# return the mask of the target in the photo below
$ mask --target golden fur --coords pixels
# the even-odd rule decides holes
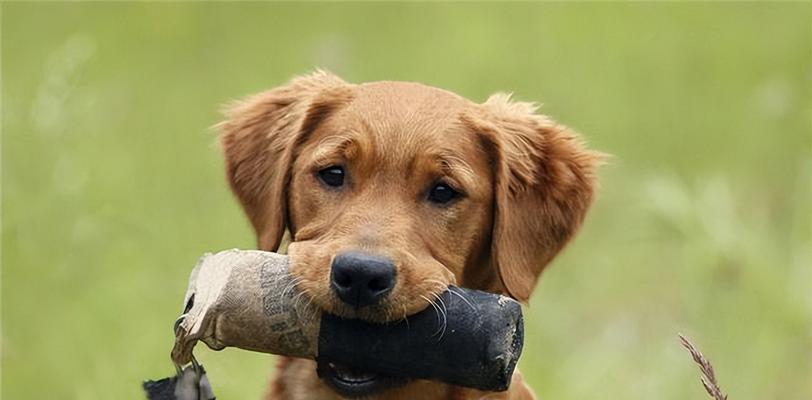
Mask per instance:
[[[533,104],[512,101],[508,95],[498,93],[479,105],[446,91],[415,83],[393,82],[350,84],[327,72],[320,71],[230,105],[221,128],[228,181],[254,227],[259,249],[276,251],[286,230],[290,232],[289,253],[295,261],[292,272],[311,303],[330,313],[379,322],[397,320],[426,308],[430,299],[451,284],[509,295],[521,301],[527,301],[542,270],[577,231],[591,202],[595,186],[595,171],[601,155],[585,149],[574,132],[537,113]],[[391,293],[378,305],[354,309],[341,302],[329,288],[331,261],[339,251],[358,249],[390,257],[397,269],[397,282]],[[268,399],[328,399],[340,398],[317,378],[313,361],[282,358]],[[534,397],[517,371],[509,391],[489,394],[427,381],[415,381],[374,397],[384,399],[463,399],[474,398],[529,399]],[[456,201],[442,207],[425,200],[428,189],[440,179],[463,193]],[[316,171],[338,164],[346,169],[348,184],[339,190],[326,189],[316,178]]]

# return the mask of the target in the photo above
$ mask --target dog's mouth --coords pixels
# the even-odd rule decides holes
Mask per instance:
[[[317,369],[318,376],[334,390],[342,396],[353,397],[361,397],[374,394],[390,388],[400,386],[408,382],[408,378],[389,375],[370,371],[366,371],[359,368],[319,359]]]

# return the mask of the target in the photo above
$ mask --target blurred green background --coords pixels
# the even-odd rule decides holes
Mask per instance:
[[[252,231],[228,190],[212,126],[223,102],[276,85],[320,65],[354,82],[388,79],[418,81],[452,90],[479,102],[497,90],[513,91],[518,99],[544,102],[543,111],[583,132],[592,147],[615,155],[602,172],[602,192],[578,239],[548,268],[527,311],[527,343],[520,367],[541,399],[705,399],[696,368],[676,340],[677,331],[691,336],[715,364],[720,382],[732,399],[812,399],[812,302],[810,93],[812,66],[811,8],[809,3],[548,3],[544,4],[160,3],[2,3],[2,398],[7,399],[139,399],[141,380],[170,375],[171,324],[179,312],[189,271],[203,251],[253,246]],[[264,390],[273,363],[270,356],[236,350],[213,352],[202,346],[197,353],[208,368],[220,399],[257,399]]]

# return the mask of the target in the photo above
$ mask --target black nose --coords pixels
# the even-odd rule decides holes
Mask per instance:
[[[341,300],[356,308],[374,304],[378,302],[391,291],[395,284],[395,268],[393,264],[388,258],[355,251],[339,253],[333,260],[331,271],[331,285]]]

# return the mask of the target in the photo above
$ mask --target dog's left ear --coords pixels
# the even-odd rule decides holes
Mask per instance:
[[[507,94],[495,94],[473,112],[463,115],[463,122],[476,132],[493,162],[495,212],[491,249],[492,265],[496,266],[504,289],[514,298],[521,301],[528,300],[543,269],[564,246],[579,228],[591,203],[596,186],[595,171],[603,158],[602,154],[585,149],[576,133],[535,112],[537,107],[530,103],[512,101]]]

